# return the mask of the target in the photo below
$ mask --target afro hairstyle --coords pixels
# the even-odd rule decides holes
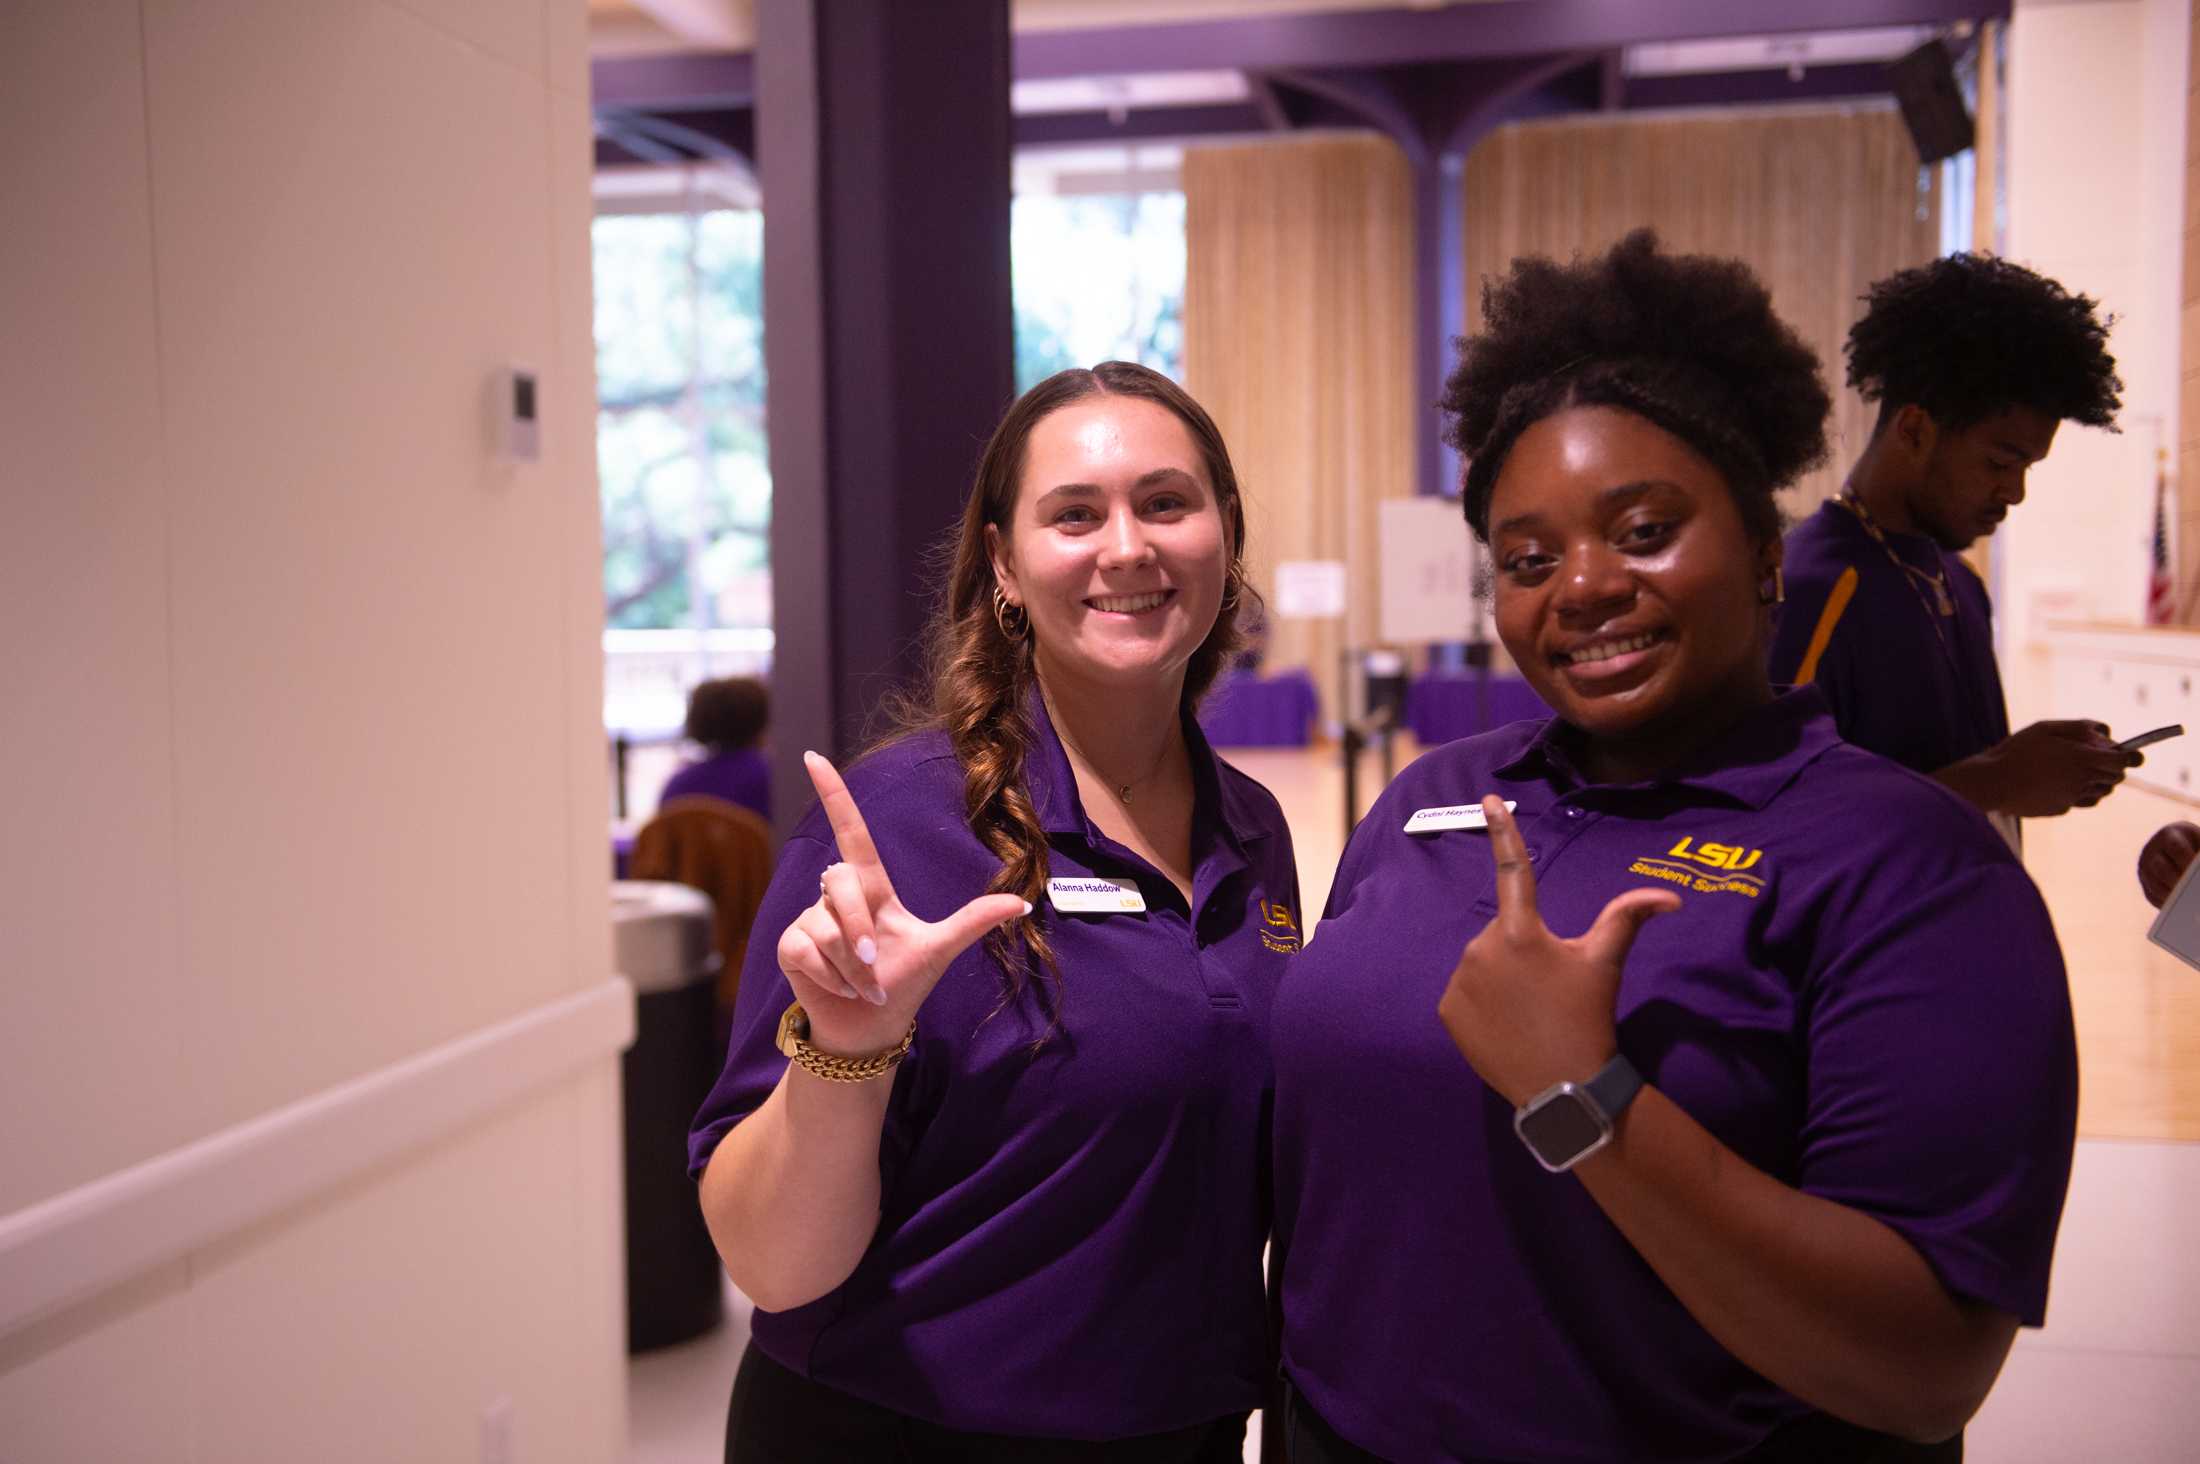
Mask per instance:
[[[1465,514],[1477,537],[1486,541],[1493,486],[1515,441],[1532,424],[1568,406],[1603,405],[1633,412],[1687,443],[1721,471],[1753,539],[1777,538],[1781,521],[1774,493],[1826,457],[1825,420],[1831,404],[1815,352],[1773,312],[1769,294],[1745,264],[1728,258],[1663,253],[1652,230],[1638,229],[1600,256],[1561,265],[1542,255],[1517,259],[1507,275],[1484,284],[1482,333],[1457,340],[1458,358],[1439,404],[1447,417],[1446,440],[1468,460],[1463,489]]]
[[[1959,431],[2013,407],[2029,408],[2049,418],[2114,429],[2122,385],[2105,342],[2114,319],[2097,316],[2097,302],[2015,263],[1989,255],[1959,253],[1889,276],[1869,287],[1866,312],[1847,337],[1848,381],[1868,400],[1881,403],[1881,421],[1903,406],[1917,404],[1944,429]]]

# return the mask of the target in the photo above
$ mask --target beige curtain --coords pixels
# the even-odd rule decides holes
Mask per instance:
[[[2000,21],[1987,21],[1982,24],[1977,47],[1977,97],[1975,122],[1973,207],[1970,249],[1976,252],[1999,253],[2001,248],[2000,208],[2003,180],[2001,139],[2002,129],[2002,40],[2005,27]]]
[[[1376,629],[1377,504],[1413,492],[1415,414],[1412,403],[1413,223],[1409,167],[1395,144],[1374,136],[1342,135],[1187,150],[1181,170],[1186,201],[1185,385],[1213,416],[1227,441],[1247,499],[1250,567],[1255,586],[1272,598],[1274,565],[1287,560],[1344,560],[1350,605],[1344,622],[1270,619],[1268,666],[1309,668],[1322,692],[1326,717],[1342,717],[1340,653],[1372,642]]]
[[[1868,438],[1873,414],[1846,386],[1842,344],[1867,284],[1895,270],[1928,261],[1939,252],[1937,179],[1919,168],[1914,146],[1893,106],[1854,106],[1681,116],[1565,119],[1508,126],[1485,139],[1468,158],[1465,187],[1470,329],[1479,323],[1481,282],[1520,255],[1538,253],[1562,259],[1604,248],[1636,226],[1653,225],[1671,249],[1739,256],[1765,280],[1779,313],[1819,352],[1836,404],[1829,430],[1832,460],[1789,492],[1783,505],[1791,515],[1805,515],[1834,490]]]
[[[2002,23],[1988,20],[1982,27],[1977,48],[1977,87],[1970,250],[1981,253],[2001,253],[2001,200],[2003,179],[2000,141],[2002,130]],[[1992,585],[1992,536],[1975,541],[1964,553],[1964,558],[1985,583]]]

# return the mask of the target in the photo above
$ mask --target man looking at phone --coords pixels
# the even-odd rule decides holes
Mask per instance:
[[[2105,797],[2142,758],[2111,741],[2104,725],[2086,720],[2041,721],[2011,735],[1991,635],[1991,607],[1984,585],[1958,553],[1994,529],[2024,496],[2026,472],[2047,455],[2063,420],[2113,429],[2121,386],[2094,301],[2018,265],[1990,256],[1959,254],[1880,280],[1847,340],[1848,382],[1880,407],[1872,436],[1840,495],[1786,535],[1785,598],[1769,660],[1773,681],[1823,687],[1843,738],[1935,778],[2001,822],[2088,807]]]

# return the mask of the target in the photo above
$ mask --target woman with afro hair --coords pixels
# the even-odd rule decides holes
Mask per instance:
[[[2040,1323],[2075,1131],[2075,1056],[2064,969],[2042,901],[2005,844],[1950,791],[1840,740],[1819,691],[1773,688],[1764,659],[1782,554],[1773,492],[1823,456],[1827,395],[1815,360],[1739,262],[1664,254],[1646,231],[1585,262],[1524,259],[1485,291],[1483,332],[1464,341],[1443,402],[1465,461],[1465,514],[1496,560],[1495,619],[1506,648],[1554,714],[1433,749],[1397,778],[1352,836],[1316,935],[1287,974],[1275,1005],[1277,1246],[1287,1436],[1295,1461],[1785,1461],[1953,1459],[2021,1324]]]

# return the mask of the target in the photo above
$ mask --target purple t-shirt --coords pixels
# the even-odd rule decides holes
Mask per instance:
[[[723,751],[685,764],[669,777],[660,795],[660,806],[679,796],[706,796],[718,798],[748,808],[767,820],[771,817],[771,777],[769,761],[760,748],[754,746]]]
[[[1035,700],[1027,785],[1050,844],[1050,878],[1108,876],[1136,881],[1144,913],[1041,915],[1061,965],[1062,1027],[1036,1057],[1029,1046],[1045,1025],[1034,992],[1002,1011],[1002,976],[981,942],[953,963],[919,1012],[916,1042],[895,1077],[881,1145],[882,1217],[873,1242],[846,1283],[813,1304],[754,1317],[753,1340],[777,1362],[839,1390],[948,1428],[1081,1439],[1115,1438],[1182,1428],[1256,1407],[1269,1362],[1261,1255],[1269,1231],[1270,1013],[1275,988],[1299,935],[1292,843],[1278,805],[1265,789],[1216,758],[1187,717],[1197,794],[1192,910],[1166,876],[1097,830],[1084,814],[1063,748]],[[854,765],[846,776],[901,899],[918,916],[937,920],[982,892],[1000,864],[965,824],[962,771],[941,733],[906,737]],[[699,1174],[725,1132],[766,1098],[786,1066],[772,1041],[790,990],[773,957],[778,933],[817,897],[819,871],[837,858],[828,824],[814,807],[787,843],[758,917],[739,991],[727,1068],[693,1124],[690,1168]]]
[[[1619,1046],[1648,1080],[1748,1162],[1791,1186],[1874,1216],[1909,1240],[1947,1287],[2039,1325],[2075,1135],[2076,1069],[2068,991],[2057,940],[2035,886],[1983,818],[1936,784],[1840,741],[1817,691],[1804,688],[1755,711],[1690,773],[1636,786],[1589,786],[1575,773],[1563,722],[1520,723],[1430,751],[1395,780],[1352,836],[1315,938],[1290,969],[1275,1006],[1277,1223],[1287,1372],[1317,1410],[1350,1441],[1396,1461],[1721,1460],[1810,1409],[1742,1365],[1690,1316],[1574,1177],[1544,1173],[1513,1132],[1511,1108],[1463,1060],[1435,1013],[1461,949],[1495,915],[1494,874],[1485,831],[1403,832],[1415,810],[1473,803],[1489,792],[1515,801],[1546,923],[1562,937],[1583,933],[1611,898],[1638,887],[1679,891],[1683,908],[1648,922],[1627,959],[1617,1001]]]
[[[1815,684],[1823,690],[1842,738],[1927,775],[1997,744],[2009,735],[2005,703],[1993,646],[1990,602],[1982,582],[1963,560],[1921,535],[1888,533],[1888,549],[1926,575],[1944,575],[1957,613],[1938,616],[1932,589],[1892,562],[1854,514],[1830,500],[1785,536],[1785,600],[1779,611],[1768,671],[1775,684]]]

